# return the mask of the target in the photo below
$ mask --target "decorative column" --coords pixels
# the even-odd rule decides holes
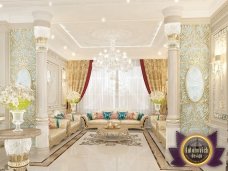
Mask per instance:
[[[37,148],[48,149],[49,147],[49,127],[48,122],[47,101],[47,43],[48,39],[50,36],[50,22],[52,18],[52,15],[47,12],[43,11],[36,11],[38,12],[33,12],[34,22],[34,34],[36,41],[36,62],[37,66],[36,71],[37,81],[36,100],[37,104],[36,109],[37,107],[37,128],[41,130],[41,135],[37,137],[36,138],[36,146]]]
[[[180,131],[180,97],[179,99],[180,93],[180,88],[179,83],[180,85],[179,76],[180,72],[179,70],[180,66],[179,43],[179,37],[181,29],[181,25],[180,21],[181,17],[181,8],[179,7],[168,7],[163,10],[164,20],[164,24],[165,34],[167,35],[168,39],[168,114],[166,122],[166,148],[167,154],[166,156],[169,161],[170,157],[170,154],[169,156],[168,148],[177,146],[176,145],[176,131]]]
[[[0,43],[0,66],[1,70],[0,75],[0,87],[5,87],[9,82],[9,24],[5,21],[0,21],[0,38],[1,36]],[[0,130],[3,129],[9,128],[9,114],[7,110],[2,106],[0,106]],[[2,143],[3,142],[0,142],[0,147]]]

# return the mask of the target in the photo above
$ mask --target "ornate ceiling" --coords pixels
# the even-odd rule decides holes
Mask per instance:
[[[166,42],[166,39],[163,32],[163,19],[162,10],[169,6],[178,5],[183,7],[183,18],[192,18],[209,17],[227,0],[181,0],[177,3],[172,0],[87,0],[17,0],[2,0],[0,3],[4,5],[0,10],[0,20],[5,20],[11,23],[33,23],[32,11],[43,10],[48,11],[53,15],[52,26],[52,34],[54,38],[49,40],[49,47],[67,59],[91,59],[101,50],[109,45],[109,40],[114,37],[117,45],[121,51],[126,51],[129,57],[136,58],[165,58],[167,55],[167,50],[164,46]],[[161,55],[157,55],[160,50]],[[74,51],[75,55],[71,55]]]

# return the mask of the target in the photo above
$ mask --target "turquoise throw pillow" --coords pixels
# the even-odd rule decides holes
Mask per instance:
[[[94,119],[92,117],[92,113],[87,113],[87,116],[89,120],[90,120]]]
[[[144,115],[143,113],[139,113],[138,116],[139,117],[136,119],[140,121]]]
[[[64,114],[62,113],[57,115],[53,118],[60,119],[64,119]]]
[[[118,118],[119,120],[123,120],[126,119],[127,112],[118,112]]]
[[[103,112],[103,116],[105,120],[110,120],[112,112]]]

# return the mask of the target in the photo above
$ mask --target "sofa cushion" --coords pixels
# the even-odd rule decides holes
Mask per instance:
[[[111,119],[118,119],[118,113],[116,112],[112,112],[111,117]]]
[[[103,119],[98,119],[96,120],[91,120],[90,119],[89,124],[94,125],[105,125],[109,122],[107,120]]]
[[[138,116],[137,120],[140,121],[144,115],[143,113],[139,113]]]
[[[103,112],[103,115],[104,119],[109,120],[110,120],[112,112]]]
[[[139,125],[140,123],[140,121],[136,120],[121,120],[120,124],[121,122],[121,125],[127,124],[125,125]]]
[[[97,118],[97,112],[93,112],[92,115],[92,120],[98,119]]]
[[[134,112],[133,117],[134,120],[137,120],[138,118],[139,113],[138,112]]]
[[[126,119],[133,120],[134,118],[134,112],[128,112],[126,116]]]
[[[92,113],[87,113],[87,116],[89,120],[93,120],[92,115]]]
[[[123,120],[126,119],[127,112],[118,112],[118,118],[119,120]]]
[[[104,119],[104,117],[102,112],[97,112],[97,119]]]

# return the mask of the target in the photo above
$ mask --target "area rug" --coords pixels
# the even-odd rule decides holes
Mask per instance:
[[[132,141],[112,142],[107,142],[99,141],[96,139],[94,139],[95,134],[96,135],[94,130],[84,130],[80,132],[75,134],[72,139],[67,142],[66,143],[47,158],[41,162],[30,162],[30,166],[36,166],[47,167],[59,157],[69,148],[76,142],[80,139],[82,140],[80,144],[78,145],[89,145],[87,146],[95,145],[116,146],[116,145],[133,146],[141,146],[141,138],[138,137],[137,134],[133,134],[131,130],[129,131],[131,136]],[[193,167],[180,167],[182,168],[172,166],[166,161],[165,157],[162,153],[153,139],[151,135],[151,132],[147,130],[143,130],[145,131],[132,131],[135,133],[135,132],[139,133],[143,133],[144,136],[151,151],[155,158],[160,169],[160,170],[164,170],[183,171],[181,170],[188,171],[200,171],[201,169]],[[87,132],[89,132],[89,136],[83,137]]]
[[[98,139],[97,140],[96,133],[90,133],[89,136],[84,138],[82,143],[79,144],[82,145],[99,145],[104,144],[106,146],[114,146],[118,144],[120,145],[135,146],[142,146],[141,141],[141,139],[137,136],[139,135],[133,134],[135,135],[130,135],[130,136],[129,140],[117,141],[105,141]]]

